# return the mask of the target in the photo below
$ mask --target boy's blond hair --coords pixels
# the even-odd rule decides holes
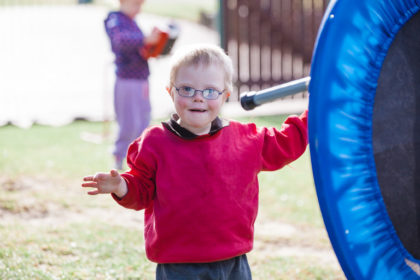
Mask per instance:
[[[214,64],[219,65],[224,72],[225,76],[225,90],[228,92],[232,92],[233,88],[233,67],[232,62],[229,56],[225,53],[223,49],[215,45],[205,44],[201,44],[199,45],[191,45],[183,48],[175,52],[172,58],[172,61],[170,73],[170,82],[169,87],[173,86],[178,72],[181,67],[188,65],[209,65]]]

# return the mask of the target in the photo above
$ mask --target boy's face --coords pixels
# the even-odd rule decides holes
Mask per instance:
[[[225,92],[216,99],[214,100],[208,100],[203,97],[201,92],[197,92],[193,97],[184,97],[179,95],[174,87],[181,88],[179,87],[186,86],[199,90],[210,89],[214,89],[220,92],[224,90],[224,71],[221,71],[221,68],[216,65],[200,65],[188,65],[180,67],[176,76],[174,84],[170,90],[170,94],[173,100],[177,114],[180,118],[180,124],[181,126],[198,135],[209,133],[211,127],[211,123],[218,115],[223,104],[227,98],[227,93]]]
[[[145,0],[120,0],[120,2],[121,10],[131,18],[134,18],[140,11],[143,4]]]

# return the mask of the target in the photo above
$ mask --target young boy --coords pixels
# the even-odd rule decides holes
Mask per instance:
[[[176,112],[169,121],[149,128],[129,147],[127,159],[130,170],[120,175],[116,170],[85,177],[83,187],[95,188],[89,194],[111,193],[113,197],[120,205],[137,210],[145,209],[145,240],[147,257],[157,264],[156,279],[251,279],[251,274],[245,253],[251,251],[253,244],[254,225],[258,207],[258,172],[279,169],[298,158],[305,151],[307,144],[307,111],[299,117],[291,115],[279,130],[272,128],[258,128],[253,124],[242,124],[238,122],[224,120],[218,117],[221,108],[232,90],[233,69],[231,60],[219,47],[200,45],[175,55],[170,75],[169,93],[174,103]]]

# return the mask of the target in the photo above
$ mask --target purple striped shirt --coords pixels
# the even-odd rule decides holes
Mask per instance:
[[[143,33],[135,21],[120,11],[115,12],[110,12],[105,20],[105,29],[110,39],[112,51],[115,54],[116,74],[119,78],[134,79],[147,79],[150,73],[147,61],[140,55],[139,51],[143,45],[144,35]]]

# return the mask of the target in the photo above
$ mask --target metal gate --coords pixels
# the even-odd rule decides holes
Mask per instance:
[[[309,75],[313,47],[321,21],[329,0],[220,0],[221,25],[221,44],[232,59],[237,75],[234,79],[235,91],[232,98],[239,98],[239,93],[250,90],[258,90],[307,76]],[[304,92],[300,97],[307,97]]]

